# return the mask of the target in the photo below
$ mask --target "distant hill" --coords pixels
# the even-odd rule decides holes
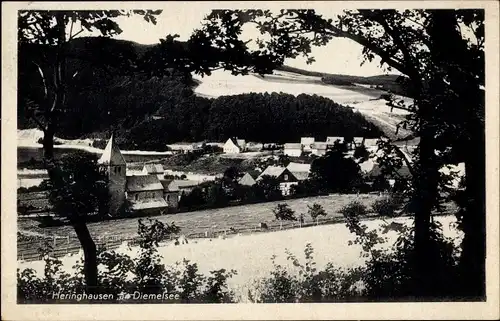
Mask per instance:
[[[385,75],[367,76],[369,77],[347,75],[316,72],[288,66],[283,66],[278,68],[278,70],[290,72],[307,76],[321,77],[322,82],[326,84],[345,86],[349,85],[358,84],[368,85],[374,88],[383,90],[404,96],[412,96],[406,86],[406,77],[391,74]]]
[[[303,135],[362,135],[377,136],[380,132],[360,114],[334,103],[329,99],[304,95],[299,98],[288,95],[240,95],[236,98],[220,97],[216,99],[194,96],[193,89],[198,83],[189,75],[184,75],[174,70],[170,77],[147,77],[133,68],[148,51],[154,49],[156,45],[144,45],[129,41],[98,37],[74,39],[69,45],[66,76],[72,79],[67,88],[67,111],[59,119],[58,137],[69,139],[85,137],[107,138],[112,129],[117,131],[122,148],[139,149],[154,149],[161,145],[181,141],[197,141],[223,138],[229,135],[273,141],[284,141]],[[39,45],[23,45],[18,48],[18,129],[37,127],[25,114],[26,107],[43,96],[43,86],[36,61],[41,66],[47,78],[51,78],[51,70],[43,67],[43,62],[49,60],[51,47]],[[284,66],[278,69],[304,75],[321,76],[326,83],[330,76],[344,81],[385,86],[395,82],[386,76],[366,77],[321,74]],[[214,123],[224,109],[232,118],[221,118],[216,127]],[[268,122],[267,128],[274,130],[269,132],[257,125],[262,118]],[[325,114],[330,118],[329,123],[325,125]],[[252,119],[251,123],[241,117]],[[268,123],[272,118],[277,123]],[[237,112],[244,106],[244,112]],[[282,122],[286,117],[288,124]],[[47,86],[52,86],[49,80]]]

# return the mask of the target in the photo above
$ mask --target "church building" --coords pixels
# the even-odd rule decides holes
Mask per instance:
[[[126,162],[112,135],[106,146],[103,153],[97,163],[105,169],[109,179],[109,183],[108,187],[110,194],[110,214],[113,216],[120,215],[120,211],[126,200],[130,201],[131,210],[140,214],[162,214],[177,208],[177,201],[167,202],[166,197],[167,194],[170,201],[172,192],[168,191],[168,185],[162,184],[161,177],[158,166],[154,170],[149,173],[146,169],[139,175],[127,175],[127,169]]]

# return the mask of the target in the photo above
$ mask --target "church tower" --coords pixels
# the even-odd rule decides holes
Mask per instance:
[[[115,141],[114,140],[114,135],[112,135],[106,146],[102,155],[98,161],[98,164],[106,170],[109,180],[108,188],[110,193],[110,215],[115,216],[118,212],[125,200],[126,184],[126,162]]]

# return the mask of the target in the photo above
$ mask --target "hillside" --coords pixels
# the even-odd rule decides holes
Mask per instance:
[[[406,78],[401,76],[392,74],[384,75],[370,76],[366,77],[326,73],[314,72],[288,66],[283,66],[277,69],[279,70],[307,76],[320,77],[322,83],[333,85],[352,85],[359,84],[371,86],[371,87],[391,92],[395,94],[406,96],[410,96],[410,93],[407,87],[405,86]]]
[[[283,142],[293,140],[302,135],[361,135],[375,137],[381,133],[361,115],[337,103],[341,97],[324,95],[316,92],[309,92],[301,98],[284,96],[276,100],[275,95],[252,96],[253,89],[242,92],[233,91],[223,95],[203,94],[197,89],[209,83],[212,76],[199,79],[173,71],[172,76],[158,77],[147,77],[134,68],[140,60],[154,45],[141,45],[134,42],[99,37],[75,39],[68,47],[68,57],[66,75],[72,79],[68,86],[67,103],[68,112],[60,117],[58,136],[65,139],[84,138],[107,138],[112,128],[118,132],[119,142],[127,149],[153,150],[168,143],[183,141],[222,140],[229,136],[241,136],[250,139]],[[44,46],[31,45],[19,47],[18,110],[18,128],[23,129],[36,127],[25,113],[26,107],[43,97],[43,86],[35,61],[42,68],[46,77],[52,76],[42,63],[48,59],[51,48]],[[305,71],[298,70],[294,77],[290,73],[282,79],[265,79],[272,82],[277,86],[264,86],[267,92],[282,92],[279,81],[300,84],[303,80]],[[271,121],[267,121],[267,127],[260,127],[241,118],[242,113],[253,119],[269,119],[269,107],[276,103],[283,105],[279,110],[271,106]],[[212,123],[220,117],[225,120],[216,129]],[[241,94],[237,100],[217,97]],[[323,117],[315,110],[318,105],[322,106]],[[250,110],[256,99],[261,107]],[[284,115],[295,127],[284,124]],[[371,98],[378,98],[381,93],[373,91]],[[319,130],[325,126],[325,119],[332,120],[323,131]],[[247,111],[238,112],[241,106],[249,106]],[[224,90],[224,84],[218,83],[218,89]],[[327,102],[320,96],[328,97],[331,102]],[[262,132],[262,128],[275,130]],[[226,114],[222,113],[220,108],[226,109]],[[301,119],[307,119],[303,126]],[[317,78],[311,82],[318,83]],[[255,77],[250,75],[242,78]],[[297,95],[296,89],[292,95]],[[351,92],[356,93],[357,88]]]

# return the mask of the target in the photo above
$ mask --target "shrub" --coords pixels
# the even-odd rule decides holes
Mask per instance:
[[[341,213],[346,217],[355,217],[365,215],[368,213],[367,208],[365,205],[360,202],[356,200],[354,201],[353,201],[341,208],[340,213]]]
[[[401,197],[390,195],[392,196],[385,197],[381,199],[376,200],[371,206],[373,212],[381,216],[385,216],[392,217],[397,215],[396,211],[402,206],[402,201]]]
[[[363,292],[362,287],[359,287],[362,276],[361,269],[358,268],[346,270],[334,267],[330,262],[323,270],[317,269],[313,256],[313,249],[311,244],[307,244],[304,251],[305,259],[304,263],[300,262],[294,255],[287,251],[287,261],[292,262],[293,268],[287,267],[280,265],[275,262],[275,257],[272,258],[273,268],[269,276],[260,280],[255,283],[253,289],[248,294],[250,301],[258,303],[276,303],[331,302],[356,300],[362,296]]]
[[[52,258],[50,254],[51,248],[41,249],[45,266],[43,276],[38,276],[33,269],[17,270],[17,289],[18,303],[48,303],[52,302],[77,303],[91,302],[96,303],[137,303],[142,301],[123,295],[139,292],[150,296],[142,302],[152,303],[156,302],[169,303],[227,303],[235,301],[234,293],[228,289],[227,280],[237,273],[233,270],[229,271],[222,269],[211,271],[209,275],[204,275],[199,272],[197,264],[185,260],[172,266],[166,266],[161,263],[161,257],[157,252],[158,242],[164,240],[166,235],[180,231],[175,225],[168,225],[155,220],[149,220],[139,223],[139,255],[135,258],[102,248],[98,252],[99,271],[98,280],[100,287],[97,293],[112,295],[112,299],[104,300],[88,300],[75,297],[68,300],[57,300],[53,297],[53,293],[70,293],[79,294],[84,293],[85,285],[83,274],[83,267],[80,261],[73,267],[75,271],[72,275],[64,272],[61,260]],[[156,297],[165,293],[172,294],[178,298],[171,301]]]

